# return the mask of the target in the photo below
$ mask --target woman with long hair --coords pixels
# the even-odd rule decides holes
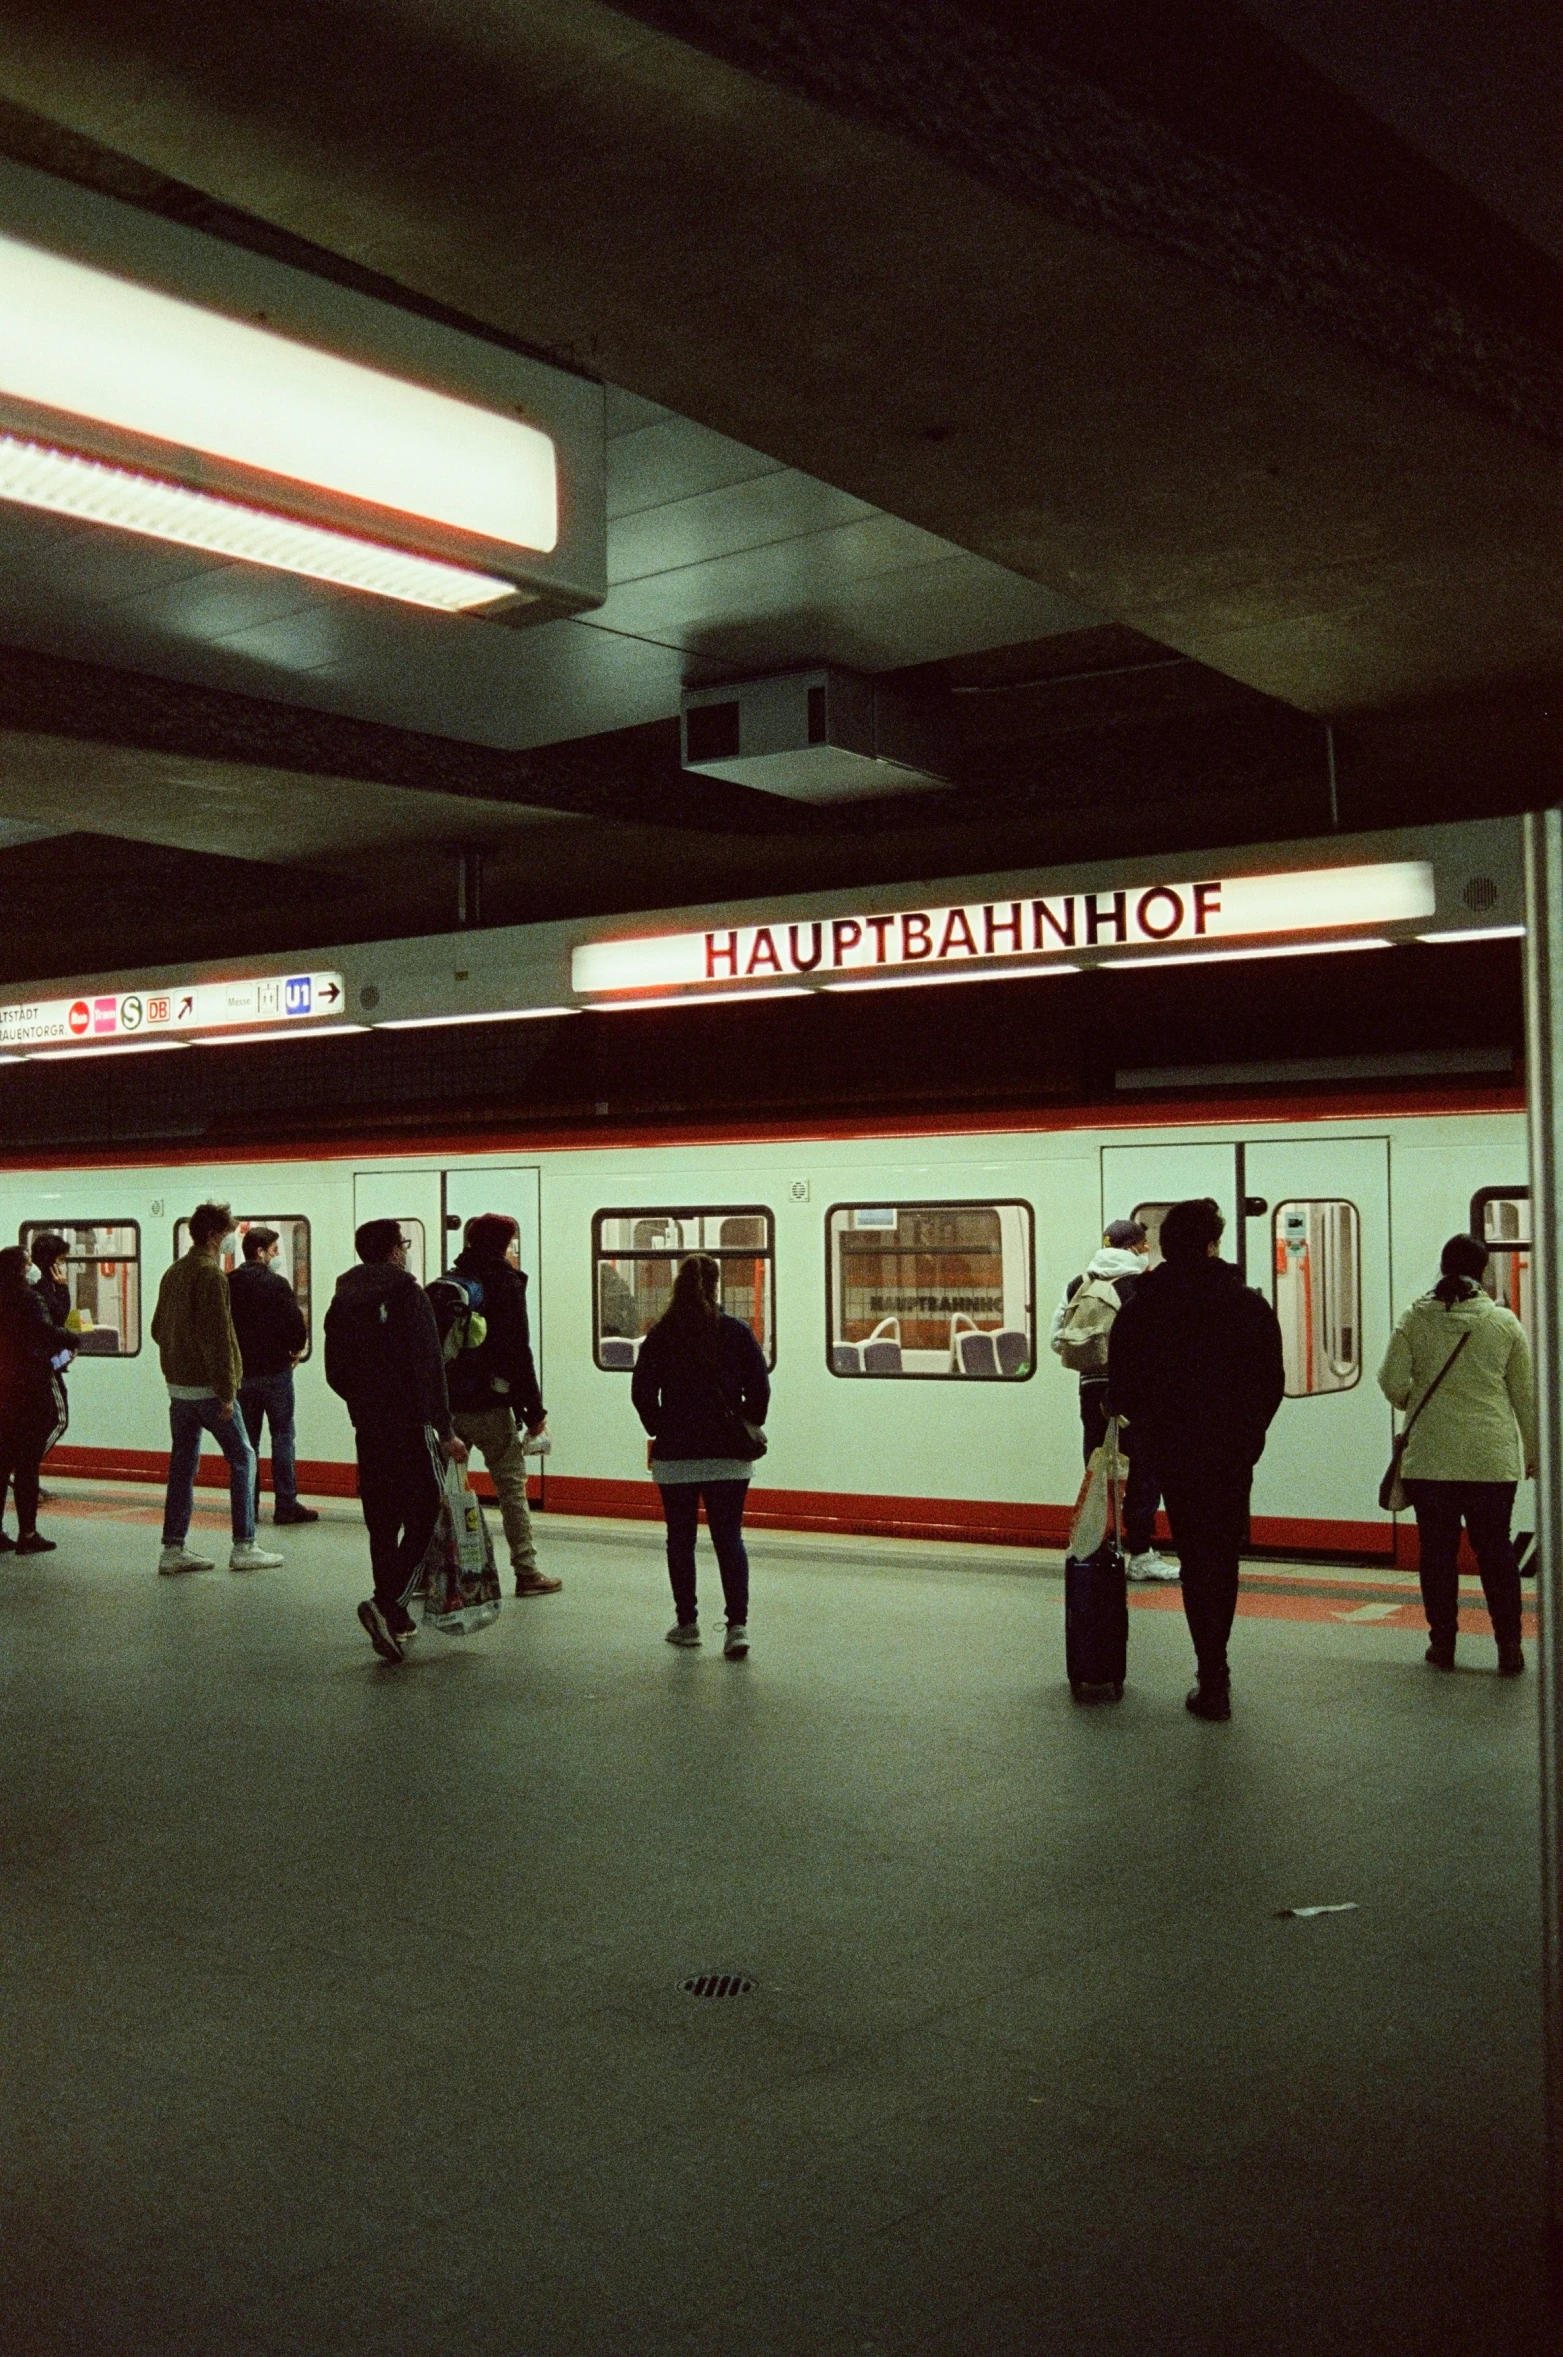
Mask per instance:
[[[750,1327],[720,1309],[720,1272],[716,1260],[698,1253],[685,1259],[678,1270],[669,1307],[642,1342],[632,1381],[632,1401],[649,1436],[648,1465],[660,1492],[667,1531],[667,1558],[677,1617],[666,1641],[680,1647],[700,1644],[695,1553],[699,1510],[702,1500],[721,1576],[726,1616],[725,1656],[741,1660],[748,1652],[748,1562],[741,1525],[752,1465],[764,1443],[758,1431],[769,1406],[770,1384],[763,1354]]]
[[[37,1527],[40,1463],[65,1426],[65,1409],[59,1374],[69,1359],[72,1337],[54,1322],[39,1287],[28,1280],[28,1254],[21,1245],[0,1249],[0,1510],[3,1514],[7,1489],[14,1486],[19,1529],[14,1551],[25,1555],[53,1551],[56,1543],[41,1536]],[[13,1543],[0,1527],[0,1548],[12,1552]]]
[[[1425,1660],[1440,1670],[1454,1669],[1458,1626],[1458,1554],[1462,1523],[1469,1533],[1497,1643],[1499,1673],[1515,1676],[1523,1671],[1520,1582],[1509,1532],[1516,1484],[1535,1470],[1536,1430],[1531,1352],[1519,1318],[1491,1298],[1481,1284],[1491,1255],[1477,1238],[1464,1234],[1451,1237],[1442,1250],[1439,1282],[1402,1315],[1379,1373],[1379,1386],[1395,1408],[1410,1411],[1411,1426],[1399,1472],[1418,1521],[1421,1589],[1431,1634]]]

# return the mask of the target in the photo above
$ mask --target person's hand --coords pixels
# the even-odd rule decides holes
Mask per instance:
[[[646,1445],[646,1463],[649,1471],[653,1462],[654,1443],[653,1439],[648,1439]]]
[[[530,1422],[525,1426],[528,1438],[536,1438],[547,1430],[547,1418],[546,1414],[535,1422]]]
[[[447,1460],[459,1463],[466,1463],[469,1455],[468,1444],[457,1436],[453,1435],[442,1442],[442,1448]]]
[[[217,1404],[217,1414],[219,1421],[232,1421],[234,1414],[234,1404],[233,1400],[225,1401],[219,1400]]]
[[[1534,1460],[1527,1460],[1524,1469],[1524,1479],[1531,1480],[1536,1477],[1537,1468]]]
[[[296,1367],[302,1361],[304,1354],[303,1349],[293,1351],[290,1355],[290,1366]]]

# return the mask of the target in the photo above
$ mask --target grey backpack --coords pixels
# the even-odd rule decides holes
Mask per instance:
[[[1071,1299],[1055,1342],[1056,1353],[1065,1367],[1082,1375],[1103,1376],[1107,1373],[1110,1329],[1121,1305],[1116,1286],[1106,1279],[1086,1277]]]

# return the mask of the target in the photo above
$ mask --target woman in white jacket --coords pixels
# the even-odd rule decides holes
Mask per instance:
[[[1470,1535],[1497,1644],[1499,1671],[1507,1676],[1522,1673],[1520,1584],[1509,1532],[1517,1480],[1534,1472],[1536,1433],[1531,1352],[1519,1318],[1492,1300],[1479,1283],[1489,1263],[1488,1249],[1472,1235],[1458,1235],[1444,1245],[1438,1286],[1413,1303],[1397,1325],[1377,1381],[1394,1408],[1413,1410],[1426,1398],[1406,1445],[1400,1472],[1418,1522],[1421,1588],[1431,1636],[1425,1659],[1438,1669],[1454,1669],[1458,1619],[1457,1560],[1462,1520]]]

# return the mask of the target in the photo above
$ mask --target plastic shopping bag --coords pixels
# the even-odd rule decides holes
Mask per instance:
[[[1124,1471],[1117,1443],[1118,1423],[1111,1419],[1103,1443],[1094,1451],[1087,1467],[1077,1500],[1068,1543],[1068,1558],[1075,1562],[1087,1562],[1096,1555],[1111,1531],[1116,1536],[1116,1492]]]
[[[497,1618],[500,1608],[500,1583],[491,1540],[480,1502],[469,1487],[462,1466],[451,1462],[445,1469],[441,1512],[421,1573],[422,1624],[448,1634],[469,1634]]]

